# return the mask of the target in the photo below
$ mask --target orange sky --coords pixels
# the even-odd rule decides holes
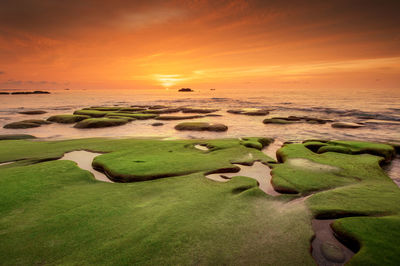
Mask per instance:
[[[243,89],[272,88],[309,88],[313,89],[342,88],[348,89],[363,88],[398,89],[400,80],[400,1],[354,1],[350,0],[322,1],[198,1],[139,1],[73,0],[65,1],[43,0],[1,0],[0,5],[0,89],[25,88],[132,88],[177,88],[181,87]]]

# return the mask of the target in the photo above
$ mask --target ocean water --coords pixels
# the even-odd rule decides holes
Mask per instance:
[[[95,137],[158,137],[168,139],[185,138],[218,138],[254,136],[272,137],[281,141],[298,141],[312,138],[333,139],[349,139],[400,143],[400,90],[354,90],[350,89],[336,90],[243,90],[196,90],[192,92],[179,92],[175,90],[74,90],[50,90],[51,94],[27,95],[0,95],[0,134],[11,134],[18,133],[31,134],[43,139],[61,139]],[[115,106],[145,105],[157,105],[218,108],[220,117],[206,117],[192,120],[223,123],[230,128],[225,132],[186,132],[175,131],[174,126],[181,121],[161,121],[165,124],[160,127],[150,126],[155,120],[134,121],[123,126],[109,128],[91,129],[77,129],[70,124],[52,124],[30,129],[3,129],[5,124],[26,119],[44,119],[55,114],[71,114],[74,110],[91,106]],[[289,116],[289,115],[314,117],[347,122],[358,122],[365,123],[365,127],[354,129],[346,129],[332,128],[331,123],[319,124],[298,123],[286,125],[262,124],[263,119],[276,116]],[[250,107],[267,108],[271,110],[268,116],[250,116],[230,114],[226,110],[236,108],[247,108]],[[23,115],[17,113],[23,110],[38,110],[48,111],[42,115]]]

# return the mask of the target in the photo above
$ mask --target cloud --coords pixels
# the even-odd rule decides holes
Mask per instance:
[[[0,71],[0,75],[5,74],[5,72],[4,71]]]

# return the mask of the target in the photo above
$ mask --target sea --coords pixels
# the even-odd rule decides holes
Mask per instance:
[[[109,137],[113,138],[128,137],[146,137],[168,139],[190,139],[235,138],[254,136],[269,137],[282,141],[302,141],[308,139],[356,140],[382,142],[400,143],[400,89],[386,90],[369,90],[351,89],[329,90],[271,89],[228,89],[222,90],[198,89],[193,88],[194,92],[180,92],[176,89],[145,90],[141,89],[127,90],[91,90],[87,89],[49,90],[50,94],[8,95],[0,95],[0,134],[30,134],[44,140],[53,140],[95,137]],[[175,125],[183,121],[162,121],[165,125],[158,127],[151,126],[154,120],[137,120],[122,126],[106,128],[88,129],[75,129],[72,124],[52,124],[30,129],[4,129],[4,125],[12,122],[30,119],[45,119],[52,115],[61,114],[72,114],[75,110],[92,106],[131,106],[133,105],[160,105],[180,107],[203,107],[220,109],[215,114],[222,115],[214,117],[209,116],[193,120],[215,123],[222,123],[228,126],[228,130],[224,132],[208,132],[178,131],[174,129]],[[320,124],[298,123],[285,125],[271,124],[265,124],[261,121],[268,117],[305,116],[332,120],[338,122],[349,122],[362,123],[366,126],[359,128],[332,128],[332,123]],[[265,116],[250,116],[227,113],[227,110],[239,108],[265,108],[271,111]],[[27,110],[42,110],[48,112],[41,115],[24,115],[18,113]]]

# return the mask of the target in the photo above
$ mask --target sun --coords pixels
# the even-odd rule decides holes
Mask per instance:
[[[154,76],[155,80],[157,80],[163,87],[168,88],[177,84],[178,83],[183,81],[186,80],[182,75],[177,74],[169,75],[157,74],[155,75]]]

